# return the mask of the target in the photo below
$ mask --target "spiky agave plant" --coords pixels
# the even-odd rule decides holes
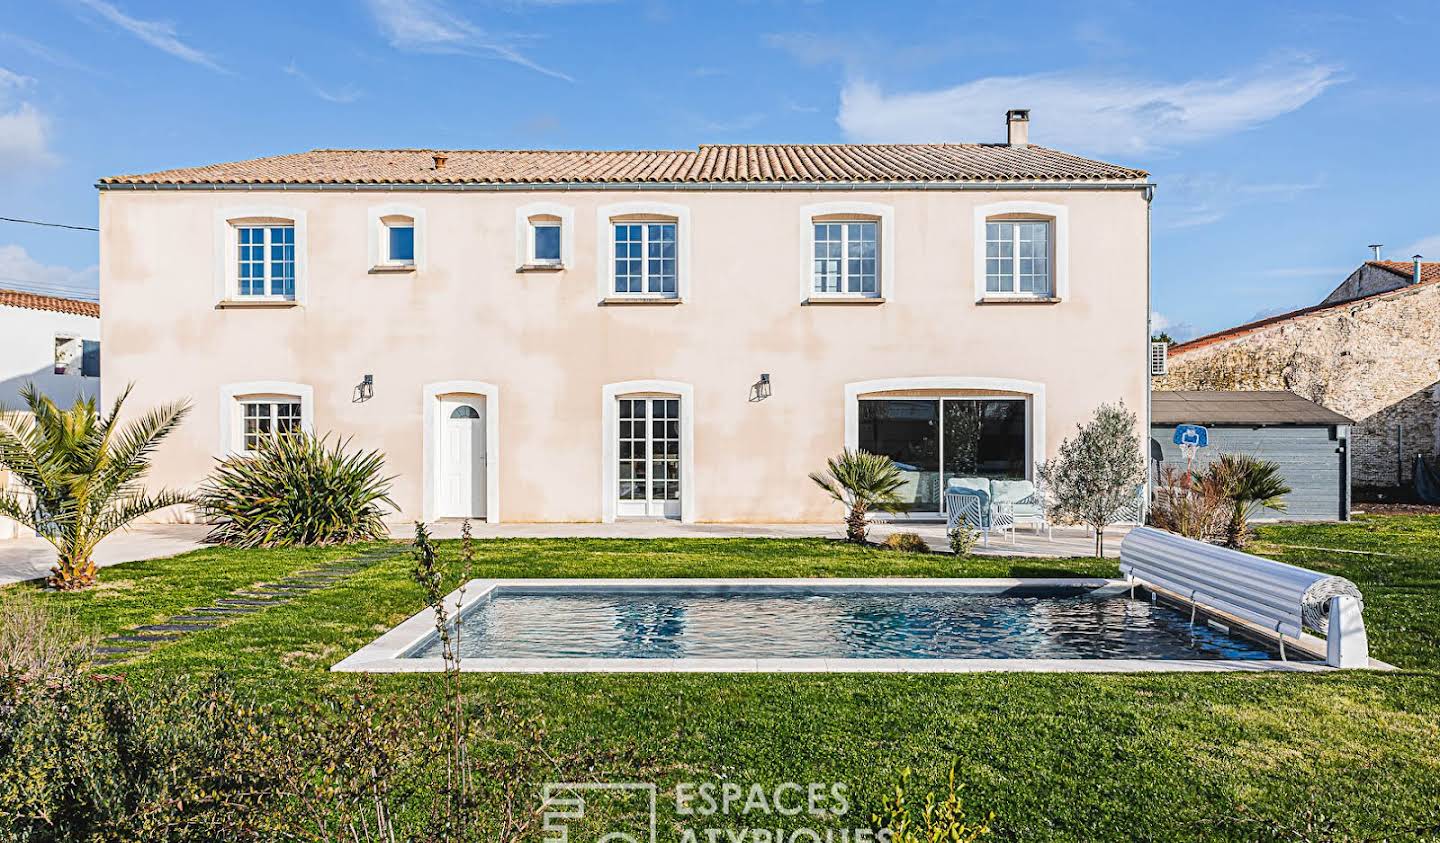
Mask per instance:
[[[835,500],[846,506],[846,537],[850,542],[865,543],[868,530],[868,513],[872,510],[899,511],[906,505],[898,493],[904,482],[903,475],[890,458],[860,450],[844,449],[840,455],[828,459],[826,473],[813,472],[808,476]]]
[[[1259,508],[1264,507],[1284,512],[1287,504],[1282,498],[1293,490],[1284,483],[1278,464],[1246,454],[1226,454],[1219,457],[1209,468],[1212,476],[1217,480],[1232,508],[1225,533],[1226,546],[1234,548],[1244,547],[1249,537],[1249,520]]]
[[[240,547],[276,547],[341,544],[389,537],[382,520],[385,506],[396,509],[389,495],[390,477],[383,476],[384,458],[380,451],[349,452],[349,439],[331,442],[330,436],[298,432],[262,438],[254,453],[230,456],[220,461],[202,485],[197,498],[198,508],[213,524],[208,541]]]
[[[189,409],[186,403],[165,404],[123,424],[118,419],[132,388],[126,387],[107,414],[100,413],[95,400],[78,398],[70,408],[63,410],[29,384],[20,392],[28,412],[0,412],[0,466],[9,470],[28,494],[0,490],[0,514],[23,524],[55,547],[58,558],[47,584],[61,590],[85,589],[99,580],[92,552],[103,538],[143,516],[190,501],[186,494],[165,490],[147,493],[142,484],[154,450],[182,421]]]

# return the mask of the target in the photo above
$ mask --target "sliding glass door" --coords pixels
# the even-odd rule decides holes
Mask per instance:
[[[943,490],[951,478],[1025,479],[1028,475],[1027,458],[1028,419],[1025,399],[993,398],[923,398],[919,399],[860,399],[859,406],[858,448],[890,457],[899,467],[906,481],[900,492],[911,513],[941,513]]]

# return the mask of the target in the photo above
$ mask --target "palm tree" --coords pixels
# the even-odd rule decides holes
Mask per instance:
[[[897,493],[904,483],[903,475],[890,458],[863,451],[845,449],[839,456],[827,459],[827,473],[812,472],[809,477],[835,500],[846,506],[846,537],[850,542],[862,543],[866,541],[868,527],[867,514],[872,509],[895,511],[903,509],[906,505]]]
[[[106,417],[97,412],[96,400],[77,398],[71,408],[62,411],[51,399],[39,395],[31,383],[20,392],[30,413],[0,413],[0,466],[9,470],[29,494],[0,491],[0,514],[21,523],[54,546],[58,557],[47,583],[56,589],[71,590],[92,586],[98,579],[92,553],[102,538],[143,516],[190,500],[187,495],[166,490],[148,494],[140,483],[150,466],[150,458],[157,445],[176,428],[190,409],[186,403],[166,404],[123,425],[117,421],[131,388],[125,388]]]
[[[1293,491],[1284,482],[1277,463],[1242,454],[1227,454],[1219,457],[1211,467],[1214,476],[1218,478],[1231,505],[1231,513],[1226,529],[1226,547],[1241,548],[1246,544],[1249,534],[1248,519],[1261,507],[1282,511],[1287,508],[1283,497]]]

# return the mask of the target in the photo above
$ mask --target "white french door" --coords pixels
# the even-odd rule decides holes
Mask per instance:
[[[629,396],[617,398],[617,517],[656,517],[679,518],[681,514],[680,400],[676,397]]]

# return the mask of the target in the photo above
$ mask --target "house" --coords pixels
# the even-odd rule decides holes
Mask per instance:
[[[20,392],[28,384],[34,384],[40,392],[67,407],[77,397],[98,398],[100,383],[100,332],[99,305],[95,302],[0,288],[0,408],[16,409],[21,403]]]
[[[1288,391],[1159,391],[1152,393],[1151,432],[1151,466],[1158,474],[1166,465],[1184,469],[1188,460],[1173,438],[1178,425],[1197,424],[1206,428],[1208,444],[1195,450],[1194,467],[1199,468],[1226,454],[1246,454],[1274,462],[1290,492],[1284,496],[1285,510],[1263,508],[1258,517],[1310,521],[1348,520],[1350,511],[1349,456],[1348,442],[1352,420]]]
[[[195,411],[157,456],[154,482],[191,487],[224,455],[245,452],[263,437],[301,428],[353,437],[354,446],[383,450],[402,517],[564,522],[648,517],[717,522],[817,521],[835,518],[834,504],[806,478],[846,445],[886,454],[901,462],[913,516],[935,518],[949,476],[1027,477],[1102,402],[1123,401],[1146,421],[1149,181],[1145,172],[1028,144],[1028,111],[1011,111],[1005,144],[703,146],[693,151],[327,150],[100,180],[106,390],[135,381],[135,407],[189,397]]]
[[[1390,494],[1412,483],[1411,468],[1416,453],[1432,461],[1440,454],[1440,280],[1440,263],[1424,262],[1418,255],[1412,262],[1367,260],[1317,305],[1240,325],[1169,347],[1168,373],[1154,382],[1156,390],[1289,390],[1356,421],[1351,432],[1352,483],[1360,495]]]

